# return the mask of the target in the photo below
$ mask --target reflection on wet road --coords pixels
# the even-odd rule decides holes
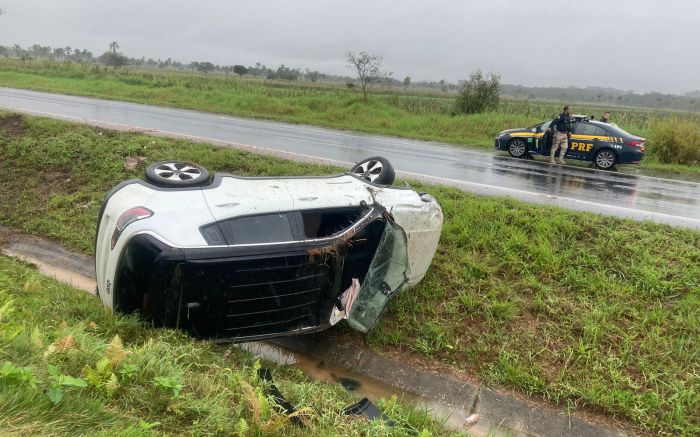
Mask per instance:
[[[416,178],[456,186],[470,192],[492,195],[507,195],[527,201],[638,219],[648,219],[675,225],[700,228],[700,184],[695,182],[601,171],[575,166],[554,166],[538,161],[519,160],[498,154],[435,143],[330,130],[316,127],[238,118],[198,112],[95,99],[0,88],[0,107],[74,120],[128,126],[198,139],[262,148],[287,156],[302,158],[315,157],[333,161],[339,164],[356,162],[369,156],[380,155],[389,158],[401,177]]]

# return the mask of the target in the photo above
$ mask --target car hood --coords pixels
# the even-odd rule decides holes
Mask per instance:
[[[524,132],[530,132],[528,129],[524,128],[517,128],[513,129],[510,129],[504,130],[499,133],[499,136],[508,134]]]

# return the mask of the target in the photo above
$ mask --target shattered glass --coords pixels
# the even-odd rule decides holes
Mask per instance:
[[[385,310],[392,297],[406,285],[409,272],[406,235],[402,228],[397,225],[389,218],[370,266],[351,311],[348,322],[353,329],[366,333],[374,327]]]

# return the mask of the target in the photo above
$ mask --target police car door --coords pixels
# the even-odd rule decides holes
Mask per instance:
[[[542,124],[539,128],[543,136],[539,136],[537,144],[537,149],[540,154],[545,155],[549,155],[552,143],[553,136],[551,131],[549,133],[548,128],[550,127],[552,120],[551,120]]]
[[[601,139],[596,134],[602,131],[597,126],[586,121],[580,121],[573,124],[573,132],[570,139],[567,156],[574,159],[587,160],[591,160],[593,153],[595,143]]]

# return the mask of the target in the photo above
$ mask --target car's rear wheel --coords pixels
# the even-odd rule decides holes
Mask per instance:
[[[617,162],[617,158],[615,154],[612,150],[606,149],[598,151],[594,157],[594,163],[597,167],[601,169],[608,170],[614,167]]]
[[[167,161],[162,161],[152,164],[146,169],[145,176],[146,181],[161,187],[191,187],[204,185],[208,182],[209,178],[208,172],[205,168],[191,162],[181,161],[169,160]]]
[[[351,172],[356,175],[369,182],[382,185],[392,185],[395,179],[395,173],[393,167],[386,158],[380,157],[372,157],[358,163],[352,167]]]
[[[521,158],[525,156],[527,152],[527,146],[526,142],[522,139],[517,138],[512,140],[508,144],[508,151],[510,155],[517,158]]]

